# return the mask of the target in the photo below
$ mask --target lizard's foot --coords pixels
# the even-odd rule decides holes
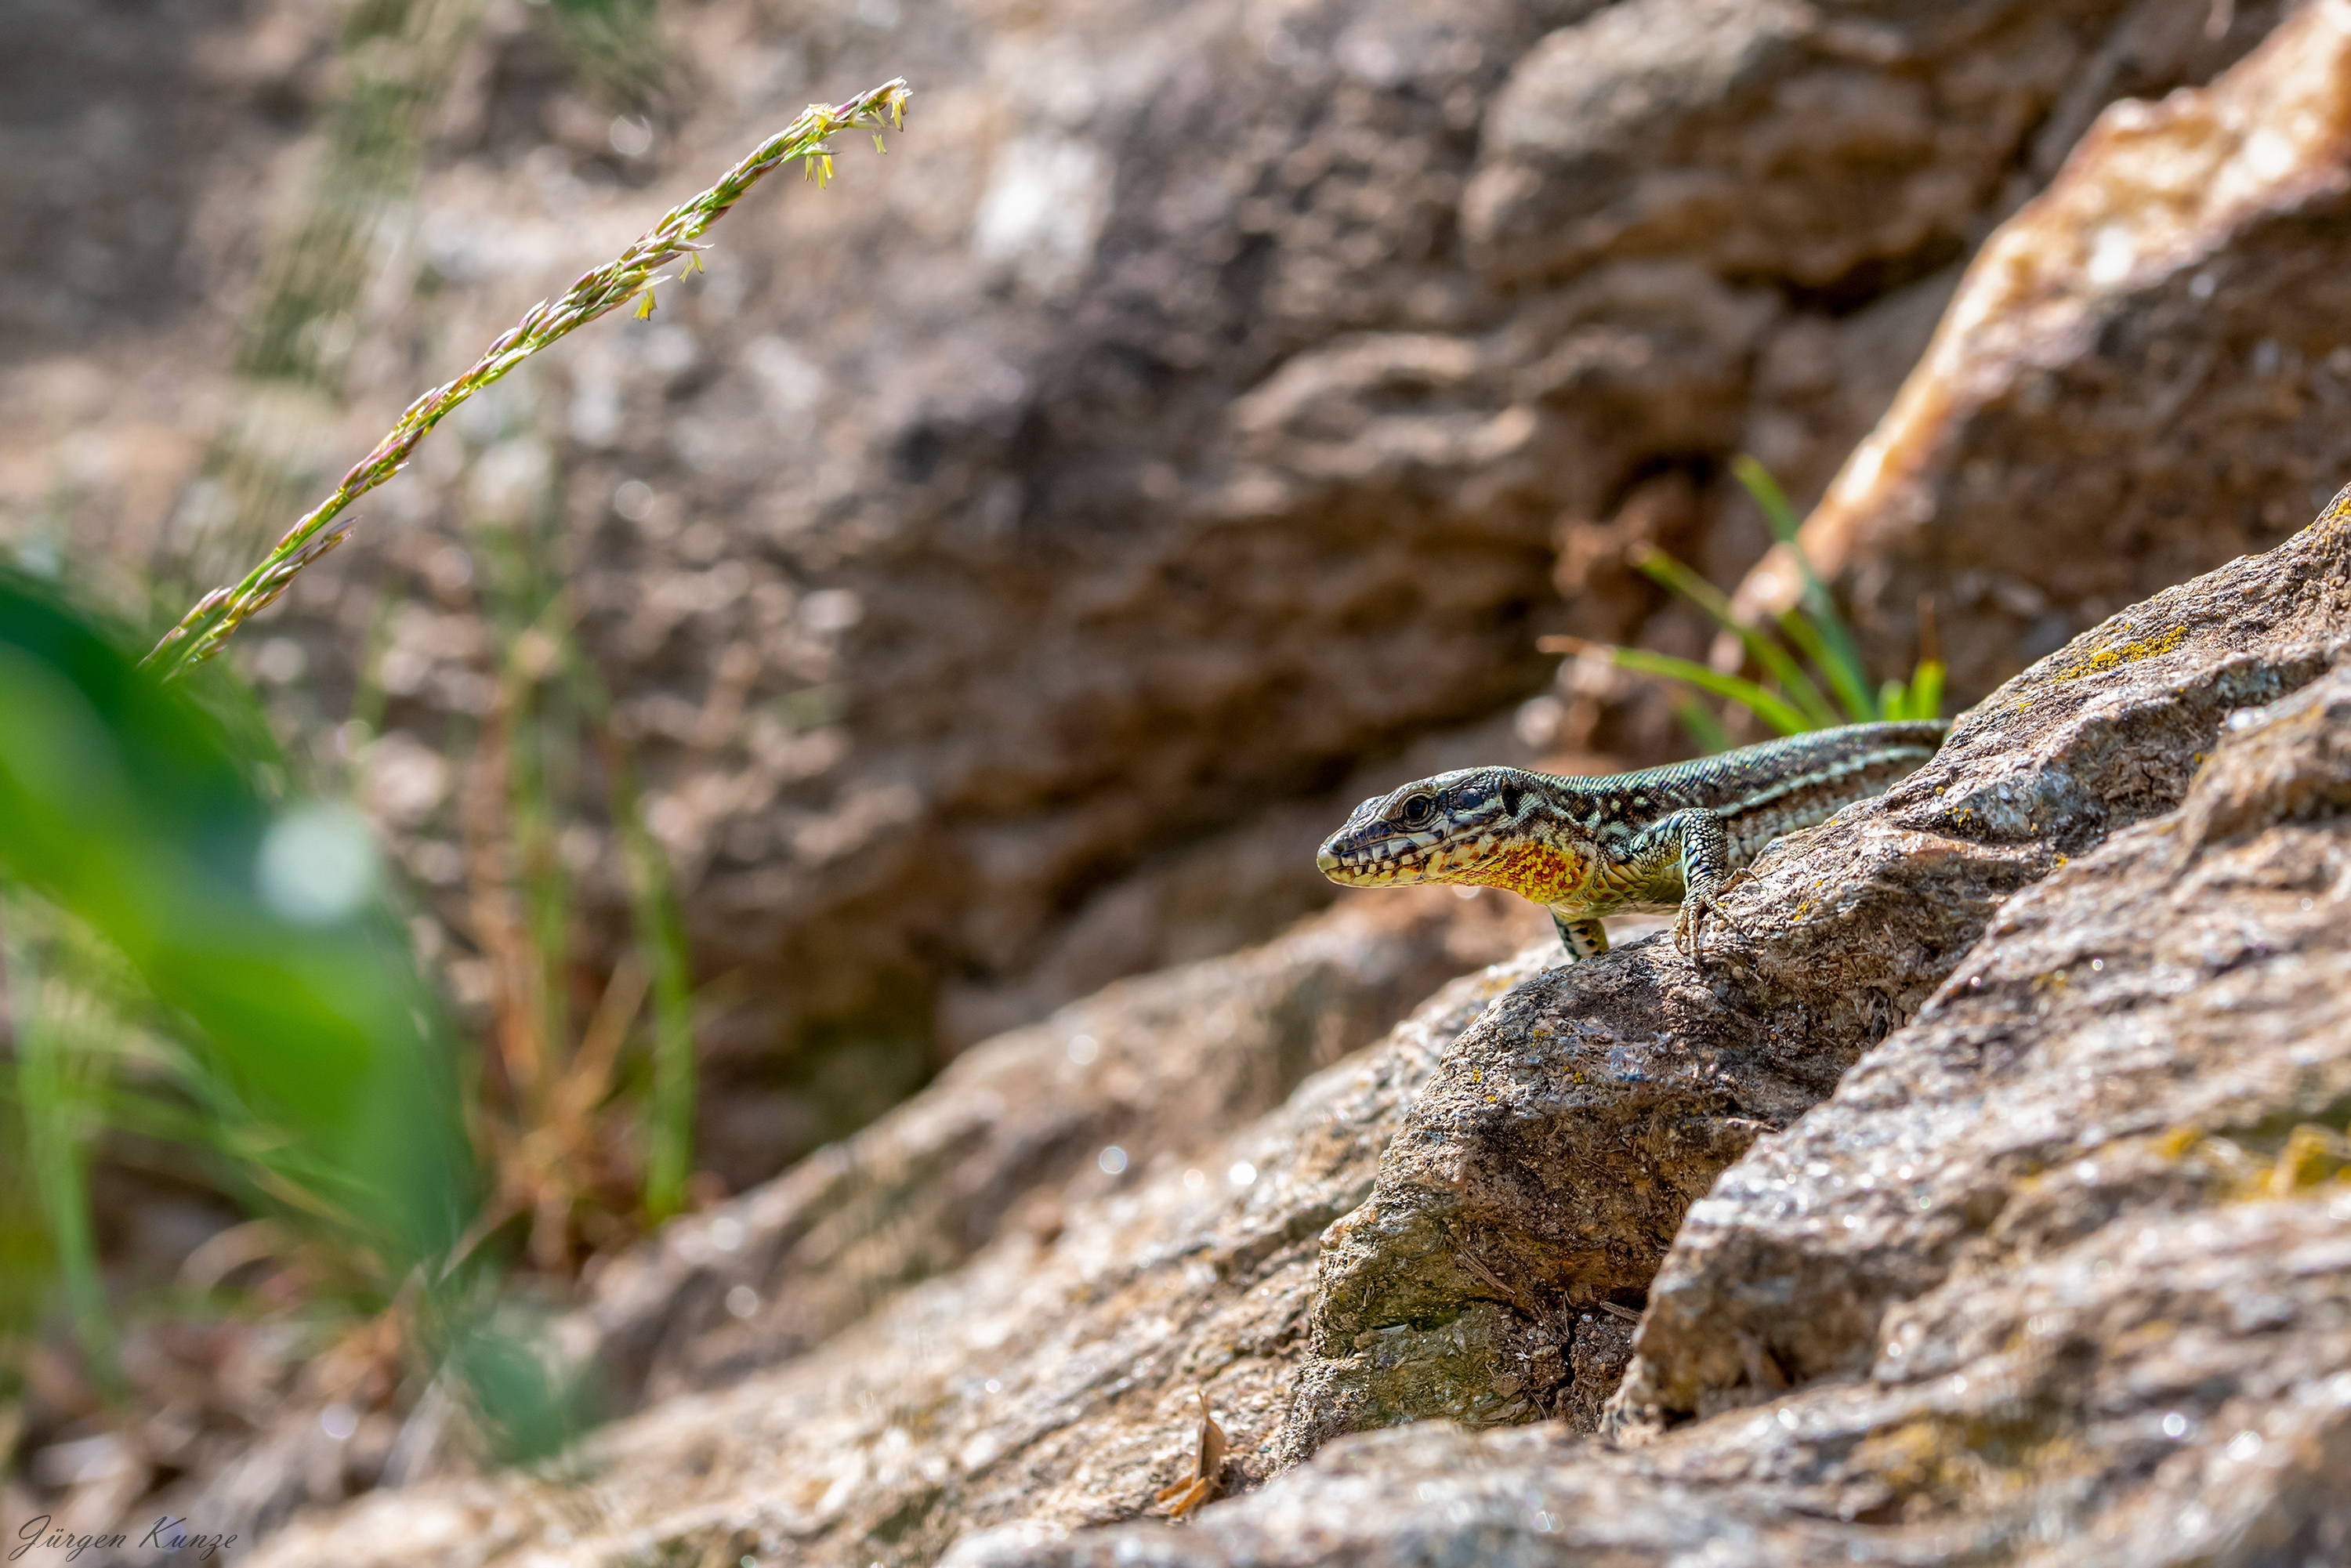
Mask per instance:
[[[1568,963],[1586,961],[1608,952],[1609,946],[1603,921],[1593,918],[1570,919],[1554,909],[1553,914],[1555,927],[1568,956]]]
[[[1751,878],[1750,873],[1744,866],[1728,877],[1711,884],[1688,887],[1676,918],[1673,934],[1676,948],[1703,965],[1700,945],[1702,920],[1710,912],[1735,931],[1745,932],[1743,925],[1719,902],[1720,897]]]

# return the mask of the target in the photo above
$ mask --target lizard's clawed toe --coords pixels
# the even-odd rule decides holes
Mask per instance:
[[[1723,905],[1719,897],[1750,876],[1744,867],[1711,889],[1689,889],[1676,918],[1673,936],[1677,949],[1702,965],[1701,938],[1704,917],[1710,913],[1736,933],[1747,934],[1747,927]]]

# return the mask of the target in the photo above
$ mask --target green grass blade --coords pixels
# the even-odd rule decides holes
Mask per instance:
[[[1611,658],[1617,667],[1680,681],[1744,706],[1784,736],[1804,733],[1814,727],[1804,714],[1785,699],[1753,682],[1733,675],[1726,675],[1695,661],[1634,649],[1618,647],[1611,650]]]
[[[559,727],[531,686],[513,681],[517,711],[510,717],[508,813],[516,848],[516,872],[531,957],[529,1009],[538,1031],[538,1082],[517,1086],[534,1124],[544,1117],[546,1093],[567,1052],[570,1029],[565,977],[572,918],[570,891],[559,848],[559,809],[549,780],[549,751],[561,743],[549,733]]]
[[[1730,748],[1729,737],[1718,718],[1701,701],[1692,697],[1677,706],[1676,715],[1703,755],[1712,755]]]
[[[1793,538],[1799,524],[1792,507],[1784,492],[1764,465],[1750,455],[1742,455],[1734,458],[1731,465],[1734,476],[1758,505],[1775,538],[1784,542]]]
[[[0,901],[0,973],[5,973],[27,1152],[40,1210],[53,1247],[72,1322],[94,1381],[111,1396],[124,1392],[103,1280],[99,1270],[83,1161],[81,1105],[71,1083],[70,1043],[47,1016],[41,972],[22,899]]]
[[[349,718],[360,727],[359,738],[362,743],[381,734],[389,695],[381,679],[381,665],[393,643],[395,601],[390,592],[379,590],[358,661],[357,674]]]
[[[1803,607],[1812,619],[1823,653],[1811,655],[1853,714],[1855,723],[1878,717],[1858,648],[1826,587],[1813,569],[1800,542],[1798,519],[1784,492],[1760,461],[1743,455],[1733,461],[1732,472],[1763,512],[1774,537],[1788,548],[1801,579]]]
[[[1749,652],[1778,683],[1792,701],[1813,719],[1813,727],[1834,727],[1844,721],[1788,652],[1762,631],[1737,618],[1727,596],[1704,578],[1661,549],[1649,549],[1635,565],[1654,580],[1694,604],[1723,628],[1737,635]]]
[[[1945,666],[1938,660],[1922,660],[1916,668],[1910,685],[1908,717],[1922,720],[1940,719],[1945,683]]]
[[[645,1193],[646,1208],[657,1218],[677,1213],[685,1207],[685,1183],[691,1173],[697,1071],[692,1031],[692,987],[688,951],[667,859],[644,825],[632,770],[616,769],[612,809],[629,870],[632,919],[643,960],[650,971],[654,1030],[653,1077]]]
[[[1867,684],[1865,674],[1842,662],[1823,639],[1816,622],[1802,609],[1780,612],[1775,619],[1785,634],[1823,673],[1850,716],[1836,721],[1840,723],[1867,722],[1879,717],[1876,698]]]

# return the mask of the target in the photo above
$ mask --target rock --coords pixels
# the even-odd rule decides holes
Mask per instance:
[[[1775,852],[1811,859],[1848,835],[1985,813],[1951,789],[2005,737],[2018,742],[2014,782],[2061,776],[2108,805],[2104,841],[2076,816],[2073,853],[2013,899],[1913,1021],[1876,1045],[1818,1108],[1757,1143],[1690,1212],[1656,1281],[1612,1425],[1630,1448],[1575,1440],[1559,1427],[1475,1435],[1437,1423],[1333,1442],[1309,1464],[1178,1531],[1150,1525],[1066,1535],[1016,1526],[965,1540],[946,1560],[956,1568],[1432,1563],[1980,1562],[2111,1564],[2337,1562],[2351,1546],[2351,1512],[2338,1482],[2351,1454],[2351,491],[2294,542],[2143,605],[1996,693],[1917,781]],[[1421,1125],[1507,999],[1450,1050],[1412,1114]],[[2162,622],[2179,630],[2169,649],[2120,657],[2113,637]],[[1991,836],[2018,843],[2030,831],[2021,812]],[[2120,788],[2142,763],[2152,790]]]
[[[1263,1448],[1287,1405],[1322,1228],[1364,1197],[1380,1148],[1446,1046],[1494,998],[1538,970],[1555,943],[1451,984],[1380,1041],[1304,1081],[1280,1107],[1222,1142],[1130,1172],[1125,1180],[1068,1196],[1058,1226],[1007,1230],[956,1270],[904,1291],[810,1354],[712,1392],[674,1396],[588,1438],[562,1480],[514,1472],[439,1479],[292,1523],[259,1547],[256,1564],[411,1563],[421,1546],[462,1563],[530,1554],[548,1563],[786,1554],[806,1563],[929,1560],[971,1529],[1015,1521],[1066,1529],[1144,1514],[1159,1489],[1191,1476],[1202,1395],[1231,1441],[1225,1490],[1244,1490],[1268,1472]]]
[[[1707,972],[1655,937],[1604,964],[1563,967],[1520,988],[1463,1035],[1406,1117],[1367,1203],[1332,1228],[1319,1262],[1313,1364],[1277,1451],[1295,1461],[1334,1433],[1441,1416],[1476,1421],[1531,1418],[1542,1407],[1493,1395],[1497,1347],[1530,1332],[1561,1334],[1560,1312],[1606,1301],[1638,1306],[1668,1246],[1691,1246],[1684,1217],[1759,1133],[1787,1128],[1827,1093],[1864,1051],[1911,1018],[1972,946],[2003,899],[2123,826],[2179,804],[2199,758],[2231,712],[2281,696],[2320,672],[2342,627],[2346,541],[2342,503],[2293,544],[2156,597],[2029,671],[1962,717],[1936,759],[1889,792],[1768,851],[1739,904],[1746,927],[1710,948]],[[1846,1344],[1833,1302],[1808,1308],[1768,1337],[1758,1323],[1726,1333],[1719,1307],[1696,1296],[1653,1306],[1642,1343],[1681,1332],[1703,1343],[1706,1385],[1772,1388],[1784,1372],[1813,1375],[1825,1364],[1801,1336],[1819,1333]],[[1731,1211],[1724,1247],[1749,1245],[1743,1212]],[[1666,1400],[1687,1409],[1698,1396],[1677,1382]],[[1586,1406],[1607,1390],[1573,1389]]]
[[[1921,595],[1932,595],[1953,682],[1980,692],[2127,602],[2282,538],[2334,490],[2351,459],[2340,412],[2351,400],[2351,11],[2321,4],[2304,8],[2211,87],[2108,108],[2053,183],[1985,243],[1925,357],[1876,432],[1854,452],[1802,535],[1817,567],[1849,591],[1870,653],[1886,668],[1905,667],[1916,653]],[[1798,588],[1789,562],[1771,556],[1739,596],[1750,611],[1792,603]],[[2053,518],[2080,519],[2078,542],[2049,548]]]
[[[1489,116],[1479,169],[1464,198],[1463,223],[1475,259],[1501,278],[1532,282],[1583,268],[1604,256],[1687,256],[1726,276],[1772,276],[1810,290],[1834,291],[1863,267],[1961,253],[1977,215],[1991,204],[2036,110],[2051,101],[2109,16],[2098,6],[2038,7],[2001,1],[1956,6],[1813,5],[1788,0],[1627,0],[1550,36],[1518,66]]]
[[[1058,1225],[1013,1228],[798,1359],[714,1392],[672,1396],[588,1439],[561,1484],[518,1474],[441,1480],[285,1528],[259,1562],[389,1562],[425,1539],[553,1563],[780,1554],[817,1563],[939,1555],[970,1563],[1381,1561],[1549,1533],[1653,1562],[1724,1531],[1755,1542],[1754,1562],[1797,1563],[1870,1540],[1996,1545],[2043,1511],[2077,1543],[2205,1506],[2213,1527],[2329,1540],[2318,1476],[2351,1428],[2351,1387],[2316,1380],[2351,1319],[2351,1200],[2335,1201],[2351,1036],[2335,1051],[2351,858],[2339,817],[2351,691],[2328,668],[2351,665],[2350,493],[2289,545],[2156,598],[2024,674],[1959,724],[1945,754],[1892,792],[1773,849],[1703,975],[1656,940],[1547,973],[1548,946],[1449,987],[1387,1038],[1304,1082],[1283,1104],[1222,1144],[1063,1201]],[[1189,1478],[1202,1399],[1232,1442],[1219,1490],[1253,1489],[1336,1427],[1447,1410],[1479,1422],[1592,1415],[1626,1346],[1613,1312],[1562,1313],[1577,1290],[1648,1296],[1614,1426],[1647,1446],[1613,1453],[1548,1432],[1505,1441],[1426,1430],[1327,1451],[1249,1499],[1207,1507],[1195,1530],[1066,1533],[1144,1514],[1160,1489]],[[2259,1026],[2242,1066],[2181,1071],[2174,1037],[2231,1048]],[[956,1078],[882,1131],[968,1115]],[[1048,1053],[1015,1040],[973,1060],[973,1080]],[[2192,1208],[2236,1194],[2269,1204],[2246,1227]],[[2113,935],[2055,923],[2084,888]],[[2095,948],[2116,972],[2058,985]],[[2241,1489],[2201,1479],[2268,1454]],[[1730,1169],[1694,1205],[1705,1159]]]
[[[489,5],[449,69],[425,71],[413,219],[355,248],[349,314],[313,335],[352,344],[301,396],[232,382],[233,332],[216,309],[100,355],[57,350],[0,379],[0,404],[26,444],[0,473],[0,509],[124,560],[191,553],[207,576],[241,567],[240,528],[263,536],[533,298],[608,254],[806,101],[904,71],[917,85],[912,128],[883,161],[847,149],[835,190],[762,189],[717,230],[710,276],[669,289],[653,320],[598,323],[449,423],[246,651],[285,727],[340,771],[352,692],[381,682],[382,788],[393,853],[452,930],[467,924],[459,790],[416,791],[418,753],[460,761],[507,673],[492,623],[515,541],[533,546],[539,588],[562,583],[641,766],[652,824],[678,868],[700,977],[728,977],[704,1022],[703,1150],[738,1189],[880,1113],[957,1051],[1132,974],[1270,938],[1324,896],[1310,867],[1265,871],[1268,821],[1427,731],[1491,719],[1544,690],[1537,632],[1703,646],[1704,628],[1607,559],[1574,603],[1552,588],[1561,545],[1588,556],[1650,485],[1687,489],[1669,546],[1729,581],[1768,540],[1719,481],[1724,457],[1751,441],[1806,495],[1876,416],[1929,309],[1888,293],[1945,265],[2043,175],[2046,137],[2117,93],[2201,78],[2258,37],[2273,8],[2248,3],[2219,42],[2205,40],[2206,0],[1872,8],[1756,4],[1190,5],[1148,16],[1058,4],[1019,22],[946,0],[797,16],[726,0],[664,19],[680,84],[633,154],[562,60],[542,7]],[[256,298],[252,235],[300,230],[299,180],[252,178],[333,80],[332,18],[260,5],[158,35],[164,93],[184,52],[211,62],[156,212],[206,298]],[[627,917],[624,882],[598,803],[564,840],[595,964],[611,956]],[[73,119],[110,171],[108,123],[174,122],[110,99]],[[78,260],[26,286],[43,320],[100,271]],[[1602,187],[1659,221],[1551,223]],[[1756,224],[1698,221],[1728,177],[1757,190]],[[1720,47],[1701,71],[1660,67],[1659,39]],[[1616,728],[1648,756],[1673,739],[1663,710]],[[103,94],[103,73],[70,73],[43,89]],[[9,193],[47,234],[52,195]],[[138,58],[143,35],[126,22],[104,47]],[[1573,227],[1573,256],[1520,253]]]
[[[1867,298],[1970,247],[2018,175],[2016,152],[2055,101],[2059,152],[2080,132],[2086,107],[2209,73],[2231,60],[2234,17],[2215,36],[2210,9],[2180,3],[2140,6],[2122,16],[2099,5],[2033,5],[1997,0],[1959,5],[1803,4],[1794,0],[1626,0],[1549,36],[1516,67],[1487,119],[1479,169],[1464,196],[1463,224],[1473,260],[1496,277],[1521,286],[1578,271],[1603,258],[1661,254],[1691,259],[1725,277],[1768,277],[1818,296]],[[2255,38],[2275,19],[2242,16]]]
[[[1693,1212],[1655,1286],[1625,1407],[1671,1416],[1757,1395],[1756,1365],[1798,1384],[1882,1366],[1913,1378],[1923,1306],[1880,1331],[1892,1308],[1947,1290],[1993,1291],[2002,1271],[2086,1242],[2126,1211],[2204,1208],[2224,1197],[2227,1146],[2199,1154],[2208,1134],[2278,1155],[2296,1122],[2323,1116],[2351,1061],[2333,1062],[2325,1043],[2341,1031],[2324,1019],[2341,1002],[2335,944],[2302,932],[2329,883],[2336,829],[2293,830],[2221,852],[2214,847],[2337,810],[2351,794],[2342,747],[2351,742],[2351,677],[2339,673],[2264,709],[2261,691],[2241,691],[2226,722],[2241,730],[2197,777],[2182,808],[2004,909],[1992,938],[1944,988],[1901,1042],[1851,1074],[1828,1103],[1726,1174],[1716,1198]],[[2351,604],[2341,579],[2314,581],[2325,612],[2305,629],[2333,635],[2332,660],[2351,657],[2342,618]],[[1802,1202],[1779,1197],[1790,1170],[1806,1174]],[[1928,1358],[1959,1356],[1951,1338],[1938,1333]],[[2185,623],[2195,612],[2184,604],[2160,612]],[[2325,527],[2346,530],[2340,503]]]
[[[1494,894],[1463,901],[1447,889],[1398,901],[1357,894],[1264,947],[1120,983],[1035,1025],[974,1047],[922,1092],[865,1130],[740,1198],[665,1228],[655,1241],[600,1273],[582,1326],[604,1382],[628,1402],[723,1385],[815,1346],[906,1285],[947,1270],[1007,1232],[1047,1234],[1063,1226],[1065,1207],[1120,1189],[1123,1172],[1196,1155],[1281,1103],[1306,1075],[1371,1042],[1447,978],[1502,959],[1545,934],[1541,912]]]

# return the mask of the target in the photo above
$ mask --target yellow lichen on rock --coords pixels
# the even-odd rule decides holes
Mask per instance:
[[[2157,636],[2101,650],[2054,676],[2057,681],[2072,681],[2116,668],[2124,664],[2171,653],[2187,638],[2189,629],[2185,625],[2175,627]]]

